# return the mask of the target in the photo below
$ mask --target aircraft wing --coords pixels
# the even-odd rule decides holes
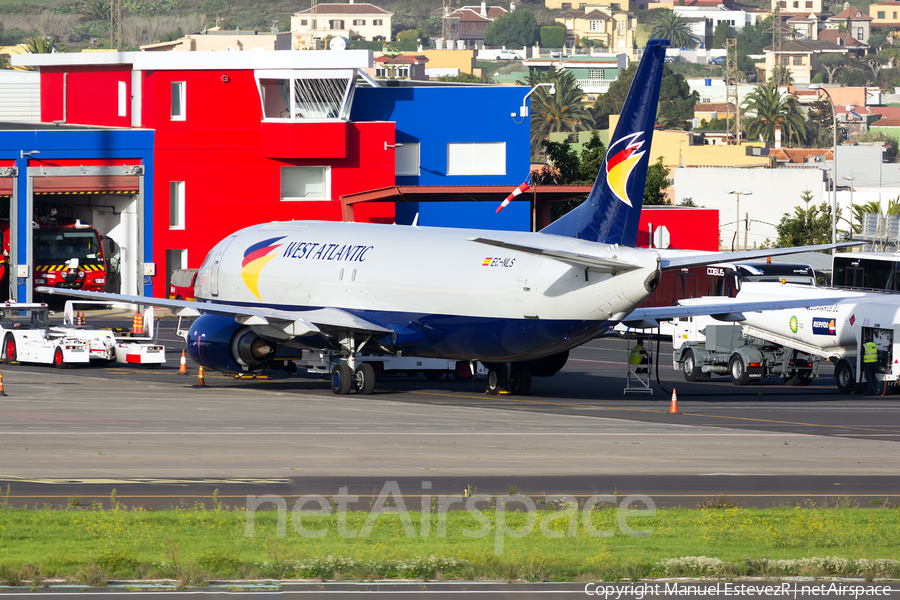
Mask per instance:
[[[847,298],[847,295],[828,298],[820,297],[816,298],[755,301],[741,301],[733,298],[730,303],[724,298],[716,297],[698,298],[681,301],[688,303],[684,305],[661,307],[637,308],[622,320],[623,324],[633,327],[648,327],[655,326],[654,322],[681,317],[708,315],[723,321],[741,321],[745,319],[742,313],[747,312],[765,311],[831,305]]]
[[[234,317],[236,321],[248,325],[275,325],[294,335],[309,335],[333,329],[343,331],[351,330],[367,334],[391,334],[395,332],[341,309],[331,307],[301,311],[290,311],[261,307],[253,307],[150,297],[45,287],[39,287],[34,290],[42,293],[94,300],[138,304],[180,310],[186,309],[194,311],[198,314],[207,313]]]
[[[535,255],[542,256],[570,264],[593,269],[597,271],[613,273],[624,272],[640,268],[640,266],[627,262],[607,259],[576,253],[510,243],[503,241],[477,237],[479,238],[466,238],[469,241]]]
[[[855,246],[859,246],[862,242],[844,242],[835,244],[824,244],[800,247],[784,248],[775,248],[736,252],[721,252],[689,253],[674,251],[657,250],[661,257],[661,268],[665,270],[698,266],[727,262],[736,262],[764,258],[771,256],[794,254],[804,252],[810,252]]]

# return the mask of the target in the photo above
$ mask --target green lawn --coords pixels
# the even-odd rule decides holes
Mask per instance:
[[[296,521],[287,518],[285,537],[279,536],[275,511],[256,512],[253,536],[245,536],[245,512],[197,508],[154,512],[131,510],[0,510],[0,580],[13,584],[34,577],[65,577],[84,583],[102,583],[108,578],[174,578],[186,583],[203,583],[212,578],[433,578],[552,580],[614,580],[653,576],[702,575],[850,575],[870,577],[900,577],[900,511],[873,508],[686,509],[659,509],[654,517],[635,513],[624,522],[628,527],[650,533],[647,537],[628,537],[617,524],[615,508],[589,510],[587,525],[611,536],[601,537],[587,533],[582,511],[537,511],[530,533],[526,513],[446,512],[445,533],[440,536],[440,515],[430,514],[424,527],[421,513],[409,513],[409,537],[399,516],[356,512],[302,517],[302,528],[321,531],[322,538],[303,537],[295,531]],[[363,532],[367,519],[372,519],[370,535],[350,537],[339,532]],[[512,533],[498,535],[505,527]]]

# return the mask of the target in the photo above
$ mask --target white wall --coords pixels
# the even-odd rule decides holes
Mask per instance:
[[[775,227],[785,213],[794,214],[794,206],[806,206],[800,196],[805,189],[813,193],[811,204],[819,205],[825,198],[824,172],[817,167],[795,167],[771,169],[742,169],[719,167],[706,168],[676,168],[671,170],[671,175],[674,179],[674,203],[679,203],[685,198],[690,198],[699,206],[718,209],[720,216],[720,235],[722,246],[730,248],[735,229],[736,211],[736,195],[724,193],[726,189],[750,189],[754,194],[740,197],[741,245],[744,238],[743,221],[746,212],[751,220],[747,238],[749,247],[757,246],[769,239],[774,242],[778,235]],[[849,192],[845,201],[849,206]]]
[[[40,122],[40,74],[36,71],[19,71],[3,69],[0,73],[0,122],[23,122],[36,123]]]

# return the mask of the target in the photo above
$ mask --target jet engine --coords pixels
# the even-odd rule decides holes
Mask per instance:
[[[261,370],[269,366],[276,354],[276,343],[259,336],[250,327],[239,324],[231,317],[209,314],[204,314],[195,320],[188,333],[187,348],[188,353],[193,360],[206,368],[218,371],[236,373]]]

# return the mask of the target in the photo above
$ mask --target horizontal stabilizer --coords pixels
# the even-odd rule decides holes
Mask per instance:
[[[718,263],[735,262],[758,259],[763,259],[771,256],[786,255],[855,246],[859,246],[863,242],[843,242],[835,244],[824,244],[800,247],[763,249],[738,252],[708,252],[672,251],[658,250],[661,257],[661,269],[666,270],[707,265]]]
[[[601,272],[615,273],[631,271],[640,268],[640,266],[625,262],[576,253],[521,245],[498,240],[483,238],[466,238],[469,241],[534,255],[542,256],[570,264],[588,268]]]
[[[798,308],[827,305],[837,303],[847,297],[843,297],[779,300],[755,301],[742,302],[735,298],[729,303],[727,298],[708,297],[681,301],[691,304],[675,306],[640,308],[629,313],[623,322],[630,322],[644,320],[665,320],[683,317],[710,315],[720,320],[743,320],[741,313],[750,312]]]
[[[351,331],[367,334],[389,334],[394,332],[388,329],[341,309],[329,307],[302,311],[291,311],[260,307],[255,307],[150,297],[45,287],[39,287],[34,290],[42,293],[113,302],[121,302],[166,308],[176,311],[183,309],[192,309],[204,313],[216,314],[235,318],[238,322],[259,326],[266,324],[277,325],[284,327],[292,323],[295,331],[305,331],[304,335],[317,333],[321,330],[329,330]]]

